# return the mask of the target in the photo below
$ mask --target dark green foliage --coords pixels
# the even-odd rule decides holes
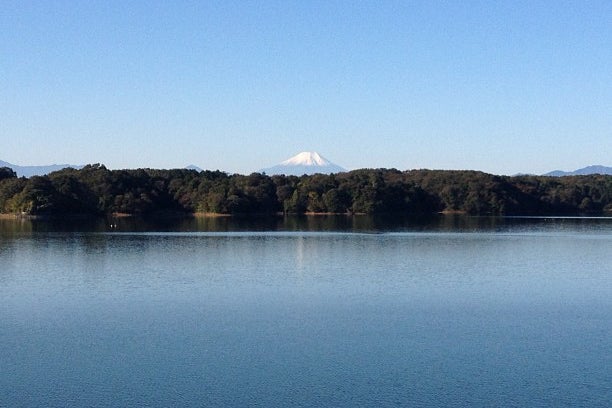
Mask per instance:
[[[10,178],[8,179],[0,180],[0,212],[9,213],[21,213],[21,193],[28,182],[25,178]]]
[[[15,178],[18,176],[17,175],[15,171],[8,167],[0,167],[0,181],[6,179]]]
[[[78,214],[101,215],[107,213],[124,213],[144,215],[163,213],[184,213],[203,212],[233,214],[326,212],[331,213],[380,213],[421,214],[445,211],[473,214],[562,214],[599,213],[612,210],[612,176],[600,175],[565,177],[560,178],[536,176],[504,177],[473,171],[443,171],[423,170],[401,171],[394,169],[364,169],[332,175],[317,174],[310,176],[268,176],[264,174],[232,175],[218,171],[136,169],[132,170],[109,170],[101,164],[92,164],[79,170],[68,168],[41,177],[17,178],[12,170],[0,167],[0,212],[34,214]]]

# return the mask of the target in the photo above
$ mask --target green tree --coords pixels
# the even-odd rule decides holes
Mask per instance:
[[[0,181],[7,179],[16,178],[17,176],[16,172],[11,169],[12,168],[6,167],[0,167]]]

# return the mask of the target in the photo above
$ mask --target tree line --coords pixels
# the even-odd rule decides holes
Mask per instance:
[[[612,176],[600,175],[560,177],[532,176],[498,176],[476,171],[365,169],[329,175],[282,176],[253,173],[249,175],[231,174],[219,171],[201,171],[182,169],[161,170],[157,169],[111,170],[99,163],[79,169],[68,168],[45,175],[19,179],[11,168],[0,168],[0,212],[33,215],[60,215],[64,214],[101,215],[115,213],[143,215],[209,213],[236,214],[295,213],[387,213],[420,214],[443,212],[462,212],[475,215],[506,215],[571,214],[612,212]]]

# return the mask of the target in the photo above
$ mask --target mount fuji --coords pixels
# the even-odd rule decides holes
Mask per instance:
[[[343,172],[347,171],[347,170],[331,162],[316,152],[302,152],[274,166],[259,171],[268,175],[291,175],[300,176],[305,174],[310,175],[318,173],[323,174],[327,174]]]

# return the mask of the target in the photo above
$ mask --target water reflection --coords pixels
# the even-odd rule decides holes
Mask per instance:
[[[528,219],[444,216],[421,218],[346,216],[231,218],[198,218],[157,221],[118,218],[113,229],[106,220],[3,221],[0,225],[0,390],[0,406],[198,406],[356,406],[446,406],[606,406],[610,380],[611,300],[611,219]]]
[[[376,216],[358,215],[354,216],[342,215],[318,215],[314,216],[298,215],[246,217],[195,217],[160,219],[152,219],[132,217],[105,219],[78,219],[62,218],[39,220],[17,219],[0,219],[0,238],[31,236],[32,233],[79,232],[234,232],[267,231],[361,232],[370,233],[391,232],[500,232],[581,230],[608,232],[612,232],[612,217],[586,218],[582,217],[482,217],[459,215],[439,215],[417,216],[382,215]]]

